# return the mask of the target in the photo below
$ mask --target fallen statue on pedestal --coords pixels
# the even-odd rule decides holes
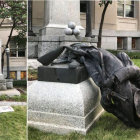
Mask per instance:
[[[140,128],[140,68],[134,65],[134,63],[132,62],[127,54],[123,52],[118,53],[117,56],[115,56],[109,52],[103,49],[99,49],[94,47],[95,46],[89,46],[85,44],[77,43],[78,44],[73,44],[70,46],[59,47],[59,48],[49,53],[48,53],[37,60],[40,62],[44,65],[49,65],[51,62],[51,65],[67,63],[69,63],[69,68],[75,68],[81,65],[85,66],[88,72],[90,77],[92,78],[96,85],[100,87],[101,93],[102,94],[101,103],[102,107],[107,111],[113,114],[126,124],[133,127]],[[63,52],[63,53],[57,60],[56,58]]]

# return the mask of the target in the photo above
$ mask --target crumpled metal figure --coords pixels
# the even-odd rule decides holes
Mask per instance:
[[[53,51],[38,59],[38,61],[42,63],[43,65],[47,65],[51,63],[52,61],[52,65],[64,63],[69,63],[69,68],[76,68],[77,66],[84,65],[86,68],[91,78],[92,78],[96,85],[100,87],[102,96],[101,100],[101,104],[104,109],[109,112],[113,114],[122,121],[126,124],[133,127],[140,128],[140,68],[134,65],[134,63],[132,62],[127,54],[123,52],[118,53],[117,56],[115,56],[109,52],[103,49],[98,49],[93,46],[88,46],[87,44],[81,43],[76,43],[78,44],[73,44],[70,46],[65,46]],[[66,49],[63,54],[58,59],[54,60],[56,58],[62,53],[65,48],[67,48]]]

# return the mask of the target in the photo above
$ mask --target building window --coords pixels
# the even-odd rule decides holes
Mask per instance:
[[[118,0],[117,9],[117,14],[118,16],[127,17],[134,17],[134,0],[127,1],[125,0]]]
[[[135,50],[139,50],[140,46],[140,38],[136,37],[133,37],[132,40],[132,49]]]
[[[14,41],[10,41],[10,57],[25,57],[25,46],[23,45],[17,46],[17,45]]]
[[[136,38],[132,38],[132,49],[136,49]]]
[[[10,71],[10,78],[13,79],[17,79],[17,72],[15,71]]]
[[[80,1],[80,12],[82,12],[86,13],[86,1]]]
[[[21,79],[26,79],[26,71],[21,71]]]
[[[123,45],[124,47],[123,43],[124,44],[123,42],[123,38],[117,38],[117,49],[123,49]]]

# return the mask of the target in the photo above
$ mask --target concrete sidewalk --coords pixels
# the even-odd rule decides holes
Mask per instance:
[[[28,104],[25,102],[16,102],[12,101],[14,102],[10,101],[0,101],[0,106],[26,106]]]
[[[0,96],[5,94],[6,95],[11,97],[16,95],[19,96],[20,96],[20,92],[14,88],[15,89],[10,89],[2,91],[0,91]]]

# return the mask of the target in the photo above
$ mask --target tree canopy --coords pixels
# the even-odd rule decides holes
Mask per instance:
[[[19,40],[19,38],[25,38],[27,29],[26,25],[27,23],[27,2],[25,0],[19,1],[4,0],[0,0],[0,19],[1,19],[0,23],[0,27],[1,27],[5,20],[5,19],[9,18],[11,21],[12,26],[11,28],[11,32],[9,36],[9,41],[7,41],[6,47],[8,47],[9,42],[11,38],[13,31],[13,30],[17,30],[18,34],[19,35],[14,38],[17,43],[22,43]]]
[[[100,6],[100,7],[107,4],[107,3],[112,4],[112,0],[100,0],[99,4]]]
[[[27,23],[27,1],[25,0],[12,1],[10,0],[0,0],[0,27],[2,26],[6,18],[7,20],[7,18],[11,19],[11,29],[10,33],[8,37],[7,43],[5,44],[5,48],[7,48],[8,48],[9,43],[12,37],[13,30],[16,30],[18,33],[19,34],[13,37],[13,38],[15,42],[19,47],[21,43],[22,44],[25,44],[26,42]],[[2,53],[2,69],[3,71],[4,63],[4,59],[5,49],[4,50]]]

